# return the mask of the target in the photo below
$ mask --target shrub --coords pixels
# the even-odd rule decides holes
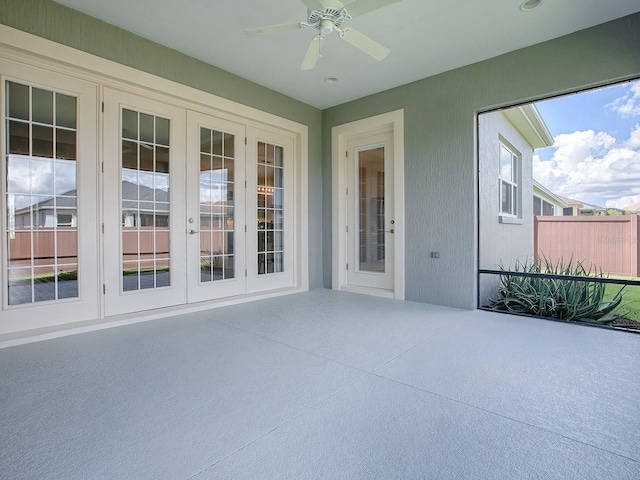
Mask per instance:
[[[624,285],[610,301],[604,301],[606,284],[586,280],[559,279],[539,277],[525,277],[509,274],[500,275],[497,299],[491,301],[490,306],[491,310],[523,314],[587,323],[608,324],[615,321],[615,313],[621,302]],[[556,265],[544,257],[530,262],[516,262],[514,272],[534,273],[583,277],[607,278],[591,266],[588,271],[581,262],[574,263],[572,259],[565,265],[561,259]],[[506,270],[501,265],[500,270]]]

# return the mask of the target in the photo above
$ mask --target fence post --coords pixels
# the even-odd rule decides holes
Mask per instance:
[[[538,252],[538,227],[539,229],[538,222],[538,216],[534,214],[533,220],[534,218],[534,229],[533,233],[534,239],[533,246],[534,250],[533,252],[533,256],[534,262],[538,260],[539,253]]]
[[[635,214],[630,217],[630,236],[629,240],[630,244],[631,260],[631,275],[634,277],[638,277],[639,271],[640,270],[639,266],[640,256],[639,252],[640,246],[640,242],[638,236],[640,216]]]

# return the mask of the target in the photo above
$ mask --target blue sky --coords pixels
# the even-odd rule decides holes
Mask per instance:
[[[538,102],[536,105],[555,140],[554,146],[537,150],[534,159],[534,177],[555,193],[596,205],[621,208],[640,202],[640,80]]]

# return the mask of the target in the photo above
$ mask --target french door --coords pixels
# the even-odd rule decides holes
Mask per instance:
[[[104,236],[105,312],[107,316],[186,303],[186,280],[185,161],[185,137],[186,113],[183,109],[131,94],[106,88],[104,92],[103,179]]]
[[[105,89],[104,142],[104,213],[105,314],[112,315],[229,297],[261,291],[294,286],[294,214],[293,139],[285,134],[252,127],[110,89]]]
[[[0,282],[2,286],[0,333],[22,329],[36,328],[66,321],[96,318],[99,313],[98,290],[96,280],[98,276],[98,260],[95,248],[97,240],[97,148],[97,85],[51,73],[45,76],[37,69],[2,59],[0,63],[3,115],[1,173],[2,214],[0,222],[2,233]]]
[[[194,302],[238,295],[246,293],[245,257],[245,203],[245,126],[200,113],[189,111],[187,125],[188,134],[187,157],[187,255],[188,301]]]
[[[347,226],[346,231],[347,247],[346,283],[352,286],[390,290],[394,289],[394,264],[395,238],[393,160],[393,137],[392,132],[372,135],[356,137],[348,141],[347,148],[348,193],[347,198]]]

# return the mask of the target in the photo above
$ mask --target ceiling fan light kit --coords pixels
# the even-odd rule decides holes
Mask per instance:
[[[301,70],[312,70],[321,56],[322,44],[326,37],[337,30],[339,37],[378,61],[383,59],[391,52],[387,48],[360,32],[351,28],[343,28],[344,23],[353,18],[401,1],[402,0],[356,0],[348,5],[348,10],[339,0],[302,0],[308,10],[307,22],[283,24],[245,30],[246,35],[260,35],[295,29],[314,28],[319,33],[311,40],[301,66]]]

